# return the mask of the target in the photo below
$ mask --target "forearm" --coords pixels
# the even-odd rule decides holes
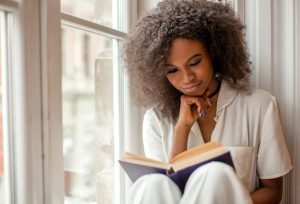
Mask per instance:
[[[273,189],[269,187],[263,187],[258,189],[252,193],[251,192],[251,197],[253,201],[254,204],[277,204],[280,202],[281,198],[281,194],[277,192]]]
[[[172,147],[171,156],[170,160],[180,153],[186,150],[187,148],[187,144],[188,136],[190,131],[190,127],[186,126],[177,125],[175,128],[174,139],[173,145]]]
[[[180,153],[187,150],[187,143],[190,130],[192,126],[197,120],[199,118],[199,114],[203,113],[203,111],[207,110],[210,105],[208,102],[210,100],[204,100],[203,98],[199,97],[194,97],[182,95],[180,99],[181,100],[180,105],[180,109],[178,119],[176,124],[175,129],[173,144],[171,153],[170,160]]]

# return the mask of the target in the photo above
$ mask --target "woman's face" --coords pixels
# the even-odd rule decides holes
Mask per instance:
[[[214,76],[213,67],[211,59],[209,54],[205,46],[201,41],[184,39],[182,38],[176,38],[172,43],[169,56],[167,60],[166,71],[166,75],[168,80],[174,87],[185,95],[192,96],[201,96],[205,93],[207,96],[214,91],[217,87],[217,82]]]

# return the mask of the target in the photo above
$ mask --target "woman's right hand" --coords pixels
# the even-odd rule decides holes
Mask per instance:
[[[198,118],[203,119],[205,116],[208,109],[210,108],[211,104],[209,99],[206,95],[200,96],[202,97],[197,97],[182,95],[181,98],[180,108],[178,120],[176,126],[179,127],[186,127],[191,128],[191,127]]]
[[[188,137],[190,130],[195,121],[199,118],[204,118],[206,114],[206,112],[211,105],[209,98],[205,95],[204,95],[200,97],[194,97],[183,95],[182,94],[178,120],[175,127],[174,140],[170,159],[174,158],[175,156],[184,151],[187,149],[187,145]]]

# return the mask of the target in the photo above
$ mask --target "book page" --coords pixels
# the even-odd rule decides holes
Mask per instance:
[[[185,168],[196,164],[201,162],[206,161],[223,154],[229,151],[222,146],[220,146],[209,151],[203,152],[200,154],[196,154],[191,157],[189,157],[184,160],[177,161],[177,162],[172,164],[172,169],[173,167],[174,171],[178,171]]]
[[[125,153],[122,160],[121,161],[129,162],[131,163],[144,165],[154,167],[165,169],[169,169],[172,167],[170,167],[171,165],[155,160],[140,156],[127,152],[125,152]]]
[[[216,141],[211,141],[213,142],[209,142],[190,149],[179,154],[172,159],[170,163],[173,164],[180,161],[185,160],[190,157],[192,157],[196,155],[198,155],[211,150],[218,147],[222,146],[222,144]]]

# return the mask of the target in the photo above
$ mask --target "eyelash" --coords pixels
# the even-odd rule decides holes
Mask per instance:
[[[191,67],[198,65],[201,61],[201,59],[200,59],[195,62],[188,65]],[[167,71],[167,74],[171,74],[176,72],[179,70],[175,68],[173,69],[171,69]]]
[[[200,59],[195,62],[190,64],[189,66],[194,66],[198,65],[201,61],[201,59]]]
[[[168,69],[167,74],[171,74],[177,72],[179,70],[177,69],[172,69],[170,70],[169,71]]]

